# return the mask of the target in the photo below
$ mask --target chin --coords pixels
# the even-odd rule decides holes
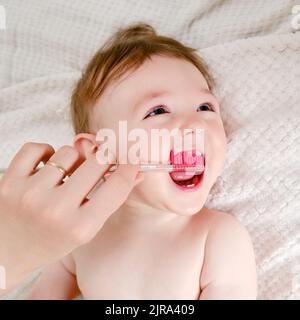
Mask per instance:
[[[200,182],[196,182],[194,186],[186,188],[178,185],[172,181],[170,181],[169,196],[165,199],[168,199],[165,204],[168,209],[173,212],[182,215],[193,215],[199,212],[203,207],[205,203],[208,196],[209,192],[208,188],[206,188],[203,180],[203,176],[202,175]]]
[[[202,201],[198,199],[198,200],[193,203],[189,202],[190,203],[181,203],[178,201],[171,203],[166,204],[166,206],[168,209],[168,210],[173,212],[179,215],[186,216],[190,216],[194,215],[200,211],[203,207],[205,203],[205,201],[206,200]]]
[[[130,197],[137,199],[141,202],[159,210],[172,212],[183,216],[193,215],[199,212],[203,207],[209,193],[208,182],[205,178],[205,173],[198,177],[196,183],[192,186],[185,187],[174,182],[170,174],[168,173],[153,173],[145,176],[145,179],[137,186],[135,188]],[[186,184],[191,184],[191,182]]]

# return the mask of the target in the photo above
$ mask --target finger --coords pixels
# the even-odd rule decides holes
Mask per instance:
[[[100,164],[96,157],[96,153],[94,153],[85,161],[74,171],[72,175],[61,187],[63,191],[66,198],[71,197],[73,198],[73,202],[76,206],[80,206],[88,194],[95,186],[104,175],[111,166],[110,164]]]
[[[33,173],[35,169],[41,161],[46,161],[54,154],[55,150],[51,145],[47,144],[29,142],[24,144],[14,157],[11,162],[7,169],[5,174],[11,176],[28,176]]]
[[[116,211],[126,200],[131,191],[137,182],[139,170],[138,166],[134,165],[119,165],[115,172],[111,174],[107,181],[102,184],[95,192],[90,200],[84,203],[79,211],[79,219],[85,220],[86,219],[90,221],[97,231],[112,213]]]
[[[43,167],[34,175],[33,179],[38,180],[40,185],[44,185],[49,187],[54,186],[62,182],[62,180],[66,175],[71,173],[79,166],[82,161],[79,152],[75,148],[68,145],[65,145],[60,148],[50,157],[49,161],[56,163],[60,167],[65,171],[65,174],[60,170],[57,167],[47,164]]]

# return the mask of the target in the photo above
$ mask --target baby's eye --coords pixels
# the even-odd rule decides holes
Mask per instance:
[[[166,113],[170,113],[169,112],[165,106],[157,106],[153,108],[152,108],[143,119],[147,119],[146,118],[155,116]]]
[[[201,105],[197,108],[197,112],[200,111],[214,111],[214,109],[212,105],[213,104],[207,103]]]

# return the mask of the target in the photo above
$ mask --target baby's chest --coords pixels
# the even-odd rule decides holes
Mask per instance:
[[[144,247],[143,250],[135,250],[135,248],[106,248],[98,248],[96,253],[91,247],[75,256],[76,263],[77,281],[82,294],[83,298],[88,299],[197,299],[200,294],[200,276],[203,259],[203,250],[197,246],[197,251],[190,248],[180,247],[179,245],[162,249],[157,247],[157,249]]]

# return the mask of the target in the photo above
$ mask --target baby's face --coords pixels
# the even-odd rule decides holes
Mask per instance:
[[[128,132],[133,129],[143,129],[148,133],[149,141],[149,155],[148,159],[141,157],[141,162],[150,162],[151,129],[166,129],[170,131],[177,128],[183,133],[185,129],[204,129],[204,150],[195,150],[195,146],[190,146],[189,150],[193,152],[204,152],[205,171],[202,175],[182,181],[177,180],[175,175],[171,175],[167,172],[145,172],[144,179],[131,193],[126,204],[138,204],[145,209],[150,208],[186,215],[194,214],[200,210],[204,205],[211,188],[220,174],[223,166],[226,147],[226,138],[221,118],[219,105],[215,97],[209,90],[206,80],[195,66],[187,61],[169,57],[153,56],[151,60],[147,61],[138,69],[125,75],[121,79],[109,86],[96,104],[91,115],[92,123],[91,129],[95,132],[102,128],[109,128],[114,130],[118,138],[119,121],[127,120],[127,128]],[[159,146],[161,163],[169,163],[173,161],[171,156],[174,149],[174,140],[168,146],[161,144]],[[161,93],[145,98],[144,96],[152,92]],[[128,149],[132,145],[128,141]],[[201,162],[201,158],[196,158]]]

